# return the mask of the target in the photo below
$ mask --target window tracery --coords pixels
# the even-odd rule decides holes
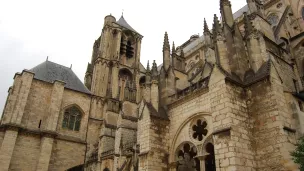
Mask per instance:
[[[73,106],[65,110],[62,124],[62,128],[65,128],[74,131],[79,131],[80,127],[81,119],[81,111],[75,106]]]
[[[184,143],[179,149],[177,152],[178,161],[177,166],[177,171],[200,171],[200,163],[198,159],[199,158],[195,158],[196,154],[197,156],[197,150],[195,146],[193,145],[188,143]]]
[[[200,120],[202,119],[198,119],[196,124],[192,126],[193,134],[192,133],[193,138],[199,141],[202,141],[204,137],[208,134],[207,126],[207,122],[205,121]]]

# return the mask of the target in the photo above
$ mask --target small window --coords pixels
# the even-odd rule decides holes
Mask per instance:
[[[303,105],[301,101],[298,101],[298,103],[300,111],[303,111]]]
[[[63,121],[62,124],[62,128],[64,128],[75,131],[79,131],[80,127],[81,119],[81,113],[79,109],[77,107],[73,106],[74,107],[71,107],[65,110],[64,115]]]
[[[271,14],[267,17],[268,22],[272,25],[270,26],[276,26],[278,24],[279,18],[276,14],[273,13]]]

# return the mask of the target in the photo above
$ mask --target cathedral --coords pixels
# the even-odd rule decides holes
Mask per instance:
[[[94,41],[92,56],[88,64],[83,84],[70,68],[55,63],[48,60],[32,68],[15,74],[13,84],[9,89],[0,125],[0,171],[7,171],[172,171],[299,171],[298,166],[294,163],[290,154],[294,149],[298,138],[304,136],[304,0],[248,0],[246,5],[233,14],[229,0],[219,0],[221,17],[214,15],[213,26],[209,29],[205,20],[201,19],[204,24],[203,36],[193,35],[181,45],[177,46],[169,41],[169,33],[164,33],[163,50],[163,64],[157,64],[154,60],[144,66],[140,63],[142,35],[128,23],[122,15],[118,21],[112,14],[105,17],[101,35]]]

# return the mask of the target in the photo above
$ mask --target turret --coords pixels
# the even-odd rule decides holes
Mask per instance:
[[[225,23],[230,27],[232,27],[234,23],[233,12],[232,14],[231,4],[229,0],[220,0],[220,7],[223,23]]]
[[[170,59],[170,47],[168,37],[168,35],[166,31],[165,33],[163,45],[163,65],[166,72],[171,64]]]

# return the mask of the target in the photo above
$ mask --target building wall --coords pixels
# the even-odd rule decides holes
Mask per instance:
[[[45,82],[37,80],[33,80],[32,83],[29,94],[28,98],[21,123],[24,126],[30,129],[39,129],[39,123],[41,119],[41,129],[42,127],[43,129],[46,124],[47,113],[51,99],[52,88],[52,84]]]
[[[65,89],[62,100],[61,110],[60,111],[58,123],[57,128],[58,133],[59,133],[64,136],[70,136],[75,138],[79,138],[80,140],[85,141],[86,137],[88,120],[89,116],[91,99],[89,95],[83,93],[79,93],[74,91]],[[62,123],[64,114],[64,110],[74,105],[75,105],[79,107],[82,112],[82,115],[80,129],[79,131],[73,131],[66,129],[62,128]]]
[[[55,140],[53,144],[52,154],[50,160],[49,171],[52,171],[65,170],[84,163],[85,155],[85,148],[86,150],[85,144],[76,143],[62,140]]]
[[[40,152],[40,136],[26,133],[19,133],[16,142],[14,150],[10,164],[9,170],[20,170],[35,171],[37,166]]]

